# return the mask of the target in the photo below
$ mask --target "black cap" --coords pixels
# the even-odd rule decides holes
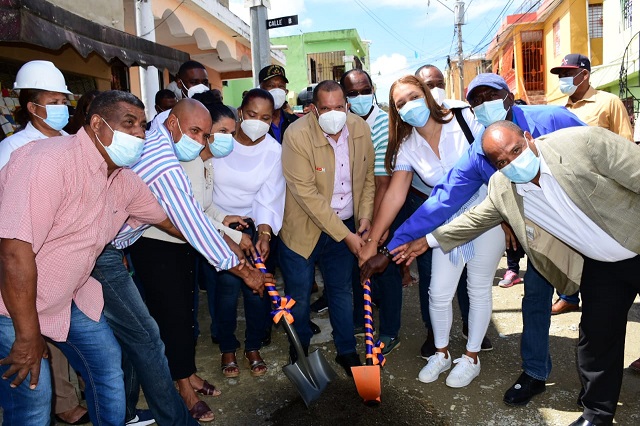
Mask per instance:
[[[564,57],[560,66],[552,68],[550,71],[553,74],[559,74],[562,69],[584,69],[590,72],[591,68],[590,60],[586,56],[579,54],[572,53],[574,54],[569,54]]]
[[[286,77],[284,68],[278,65],[269,65],[260,70],[259,75],[259,83],[260,83],[274,77],[278,76],[284,79],[286,83],[290,83]]]

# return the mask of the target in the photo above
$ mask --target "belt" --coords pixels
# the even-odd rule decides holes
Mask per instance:
[[[420,191],[412,186],[410,186],[409,191],[409,193],[411,193],[415,195],[424,200],[428,199],[428,195]]]

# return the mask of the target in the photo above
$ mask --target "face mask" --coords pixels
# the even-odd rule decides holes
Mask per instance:
[[[318,117],[318,121],[321,128],[326,134],[330,135],[334,135],[339,133],[343,128],[346,122],[347,117],[345,112],[341,111],[331,110],[331,111],[324,113]]]
[[[43,118],[39,116],[34,113],[35,116],[43,120],[48,126],[54,130],[59,131],[63,129],[67,125],[69,121],[69,113],[67,105],[42,105],[35,103],[35,105],[46,108],[47,118]]]
[[[473,108],[477,120],[486,127],[495,122],[500,121],[505,119],[508,112],[504,107],[504,101],[508,95],[508,93],[504,99],[499,99],[485,102],[480,105]]]
[[[233,149],[233,136],[229,133],[214,133],[214,141],[211,143],[209,143],[209,147],[214,157],[219,158],[225,157],[231,153]]]
[[[101,117],[102,121],[106,124],[113,133],[111,144],[109,146],[105,146],[101,141],[96,132],[96,137],[98,141],[103,147],[113,162],[120,167],[129,167],[137,163],[140,158],[143,151],[145,140],[117,130],[114,131],[108,123]]]
[[[182,136],[178,142],[174,144],[175,149],[178,160],[183,161],[192,161],[198,156],[200,152],[204,147],[196,141],[182,132],[179,121],[176,117],[177,123]]]
[[[569,96],[572,96],[580,85],[584,82],[584,80],[577,86],[573,84],[574,78],[582,73],[582,71],[575,76],[559,78],[559,88],[562,94]]]
[[[402,120],[406,123],[414,127],[421,127],[425,126],[430,116],[430,111],[427,106],[425,98],[419,98],[406,103],[398,112]]]
[[[202,93],[208,91],[209,91],[209,89],[206,85],[202,84],[198,84],[198,85],[193,86],[188,89],[187,94],[188,98],[192,98],[195,94]]]
[[[286,94],[285,90],[278,88],[274,88],[276,89],[271,89],[269,92],[272,96],[274,100],[274,109],[277,110],[281,108],[285,102],[286,98]]]
[[[269,123],[266,123],[260,120],[251,119],[243,120],[240,125],[241,128],[247,137],[248,137],[254,142],[265,135],[269,131],[270,125]]]
[[[528,140],[525,138],[527,145],[526,149],[523,150],[520,155],[506,166],[499,170],[514,183],[526,183],[532,180],[540,170],[540,157],[536,156],[529,146]]]
[[[439,106],[442,106],[444,100],[446,95],[446,93],[444,89],[437,87],[432,88],[430,91],[434,99]]]
[[[363,117],[368,114],[371,110],[373,103],[373,93],[368,95],[361,95],[353,97],[349,97],[348,99],[350,106],[351,111],[359,116]]]

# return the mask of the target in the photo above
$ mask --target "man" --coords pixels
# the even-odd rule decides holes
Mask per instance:
[[[175,93],[178,100],[192,97],[196,93],[200,93],[209,89],[208,73],[204,65],[196,61],[190,60],[182,64],[179,69],[174,82],[170,83],[167,88]]]
[[[610,93],[594,89],[590,84],[590,60],[582,54],[569,54],[564,57],[561,65],[550,70],[552,74],[558,75],[560,82],[560,91],[568,96],[566,107],[588,125],[601,127],[609,130],[633,142],[633,132],[628,113],[624,105],[618,97]],[[561,294],[552,307],[552,315],[578,310],[579,304],[579,293],[569,295]]]
[[[147,125],[146,130],[150,129],[152,123],[158,115],[166,111],[170,110],[174,107],[178,100],[174,92],[168,89],[161,89],[156,93],[155,98],[155,106],[156,116]]]
[[[274,99],[274,112],[272,116],[272,121],[269,134],[282,144],[284,134],[289,125],[299,118],[298,117],[285,111],[283,106],[286,102],[286,97],[289,91],[286,87],[288,80],[286,77],[284,68],[278,65],[269,65],[260,70],[259,75],[259,87],[270,92]]]
[[[622,380],[627,314],[640,290],[640,282],[636,272],[640,265],[640,233],[637,225],[640,221],[640,151],[621,137],[603,129],[590,127],[565,129],[535,140],[512,123],[501,121],[488,128],[483,137],[483,148],[491,162],[501,171],[491,178],[488,197],[477,207],[411,245],[404,251],[400,248],[401,257],[412,256],[427,246],[439,246],[447,251],[505,220],[512,226],[531,262],[562,290],[571,289],[579,281],[583,299],[583,306],[578,347],[578,367],[583,390],[579,399],[584,408],[583,414],[571,426],[612,425]]]
[[[333,81],[322,81],[313,91],[313,111],[292,124],[284,135],[282,159],[283,171],[287,184],[283,225],[280,233],[279,260],[287,294],[297,301],[291,311],[296,320],[294,324],[304,348],[307,352],[312,334],[309,324],[309,304],[316,260],[323,275],[337,355],[336,360],[350,377],[352,366],[361,365],[353,332],[352,274],[355,261],[354,255],[364,243],[361,236],[370,226],[373,210],[374,186],[374,155],[370,129],[363,120],[348,114],[346,98],[341,86]],[[295,351],[290,347],[291,359],[296,360]]]
[[[93,424],[120,425],[126,420],[120,349],[102,314],[103,300],[99,284],[90,275],[95,259],[106,243],[113,238],[125,221],[134,227],[144,223],[158,224],[177,233],[147,187],[132,171],[120,168],[137,162],[144,139],[144,105],[134,96],[125,92],[111,91],[99,95],[94,101],[89,112],[89,122],[76,135],[53,138],[44,143],[34,142],[15,151],[6,167],[0,173],[0,213],[3,219],[0,229],[0,294],[0,369],[3,378],[0,382],[0,399],[5,418],[17,424],[49,424],[51,407],[51,385],[45,338],[56,345],[85,379],[88,411]]]
[[[525,293],[522,304],[523,316],[523,331],[521,339],[522,373],[514,385],[505,393],[504,403],[514,406],[526,405],[533,397],[546,389],[545,382],[551,372],[551,360],[549,352],[549,340],[550,314],[553,291],[552,286],[529,262],[524,285]],[[474,143],[439,184],[434,187],[431,197],[398,229],[388,246],[391,251],[400,245],[422,237],[444,223],[454,213],[484,184],[488,183],[496,169],[489,161],[480,144]],[[486,126],[506,118],[536,138],[562,128],[585,125],[577,117],[561,106],[519,106],[514,103],[514,96],[503,78],[495,74],[485,73],[477,76],[469,85],[467,97],[479,121]],[[363,274],[370,274],[385,266],[388,261],[384,256],[377,256],[369,260],[370,264],[363,268]],[[510,240],[506,246],[513,245]]]
[[[340,84],[346,94],[351,112],[363,118],[369,126],[375,156],[374,167],[375,194],[374,199],[374,218],[391,180],[384,167],[384,160],[387,148],[389,127],[388,115],[378,107],[375,101],[374,86],[369,74],[365,71],[360,69],[352,69],[341,76]],[[399,333],[401,322],[402,294],[402,280],[399,269],[395,267],[386,268],[384,273],[372,280],[372,292],[379,308],[380,322],[378,326],[379,338],[384,344],[382,352],[386,355],[400,345]],[[355,269],[353,279],[354,311],[354,324],[358,325],[355,330],[364,334],[364,311],[362,293],[362,289],[359,278],[359,270]],[[399,223],[391,228],[394,231]]]
[[[197,425],[174,387],[157,324],[152,318],[122,260],[124,256],[121,250],[136,241],[148,227],[133,227],[125,225],[112,244],[107,245],[97,260],[92,275],[102,284],[105,301],[104,314],[121,346],[125,357],[125,372],[127,399],[127,410],[129,416],[134,415],[139,392],[138,380],[151,411],[158,425]],[[183,135],[178,131],[170,133],[165,120],[159,129],[148,133],[141,158],[132,168],[150,188],[167,214],[186,240],[214,266],[219,269],[227,269],[243,278],[250,287],[258,291],[262,290],[263,280],[271,281],[273,277],[263,275],[257,270],[244,265],[230,249],[194,199],[190,183],[178,160],[189,149],[177,146]],[[187,99],[181,101],[171,110],[171,114],[186,122],[195,108],[206,108],[196,100]],[[182,129],[194,138],[201,139],[211,131],[210,116],[207,111],[205,123],[190,123]]]

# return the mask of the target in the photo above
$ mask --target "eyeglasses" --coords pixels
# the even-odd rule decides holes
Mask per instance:
[[[354,90],[347,93],[346,95],[348,98],[351,97],[356,97],[360,95],[369,95],[373,93],[372,89],[370,88],[366,88],[368,89],[363,89],[359,91]]]

